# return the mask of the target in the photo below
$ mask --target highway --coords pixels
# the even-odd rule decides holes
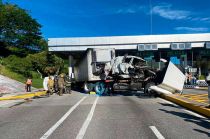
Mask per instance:
[[[210,120],[160,98],[152,98],[145,96],[141,93],[128,93],[125,95],[119,95],[98,97],[94,95],[89,95],[76,92],[71,93],[73,94],[68,94],[61,96],[54,95],[49,97],[43,97],[23,102],[19,102],[14,105],[8,104],[8,106],[0,106],[0,139],[43,139],[47,138],[52,139],[111,139],[188,139],[206,139],[210,138]]]

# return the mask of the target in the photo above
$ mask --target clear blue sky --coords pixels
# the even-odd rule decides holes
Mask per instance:
[[[57,37],[72,37],[95,36],[115,36],[151,34],[150,14],[152,10],[153,15],[152,34],[197,33],[205,33],[210,31],[210,7],[209,9],[210,1],[208,0],[151,0],[152,6],[150,8],[150,0],[3,0],[16,4],[25,9],[43,26],[42,30],[44,38]]]

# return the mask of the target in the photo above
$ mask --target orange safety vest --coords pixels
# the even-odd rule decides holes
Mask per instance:
[[[32,83],[32,79],[27,79],[26,84],[31,85]]]

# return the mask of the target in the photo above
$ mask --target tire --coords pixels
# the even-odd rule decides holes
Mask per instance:
[[[153,82],[150,82],[146,83],[146,84],[144,88],[144,93],[146,94],[150,94],[150,88],[149,90],[150,87],[155,85],[155,83]]]
[[[97,82],[95,85],[94,91],[95,89],[96,94],[101,95],[105,94],[106,92],[107,94],[108,89],[106,87],[105,83],[101,82]]]
[[[94,85],[91,83],[84,83],[84,91],[87,93],[91,92],[93,89]]]

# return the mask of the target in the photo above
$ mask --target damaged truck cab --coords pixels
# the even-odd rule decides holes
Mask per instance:
[[[82,84],[83,88],[85,92],[95,91],[97,94],[102,95],[109,92],[119,91],[123,91],[136,90],[136,91],[144,89],[145,94],[147,92],[150,86],[155,84],[155,79],[156,75],[155,71],[147,66],[145,60],[139,57],[135,56],[130,56],[128,55],[115,57],[115,49],[87,49],[85,56],[81,60],[76,63],[74,71],[76,83]]]

